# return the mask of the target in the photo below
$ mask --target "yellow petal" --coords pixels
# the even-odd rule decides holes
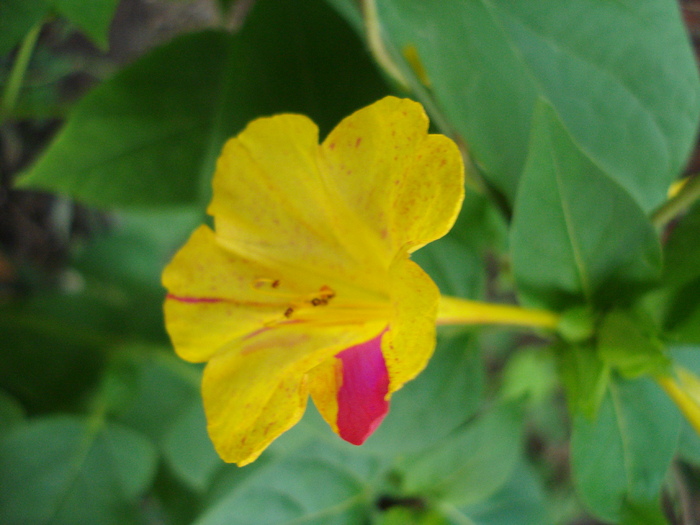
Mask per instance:
[[[291,274],[310,274],[336,281],[345,281],[356,287],[360,284],[367,289],[382,289],[381,278],[366,272],[366,268],[386,266],[381,264],[377,250],[372,248],[373,238],[367,239],[361,251],[347,252],[345,231],[356,231],[362,227],[349,224],[353,219],[336,206],[336,196],[328,194],[326,182],[319,172],[318,130],[314,122],[303,116],[286,114],[254,120],[238,137],[228,141],[218,162],[214,180],[214,196],[208,211],[214,216],[217,236],[231,251],[269,266],[284,268]]]
[[[349,327],[317,327],[311,331],[304,323],[292,323],[264,331],[224,348],[209,361],[204,372],[202,390],[210,437],[223,460],[243,465],[252,461],[278,436],[297,422],[304,410],[307,396],[306,373],[343,349],[372,338],[381,328],[381,324],[371,323]]]
[[[199,226],[163,272],[163,284],[169,292],[164,306],[167,329],[177,352],[184,359],[196,362],[205,361],[222,346],[275,320],[283,319],[287,305],[284,299],[255,287],[262,282],[263,289],[268,282],[281,279],[280,275],[258,264],[247,261],[223,249],[217,242],[214,232],[206,226]],[[269,277],[271,281],[259,281]]]
[[[322,144],[322,170],[328,185],[348,209],[357,215],[357,222],[362,222],[381,239],[386,247],[385,261],[389,264],[399,249],[414,249],[447,233],[455,221],[463,199],[463,167],[460,152],[451,140],[441,135],[428,135],[428,119],[421,105],[410,100],[387,97],[345,118],[331,133]],[[353,235],[353,242],[361,246],[367,235]]]
[[[436,342],[436,320],[440,295],[437,287],[430,278],[417,264],[407,259],[399,259],[392,265],[391,274],[393,315],[390,327],[382,342],[382,348],[390,378],[389,392],[394,392],[416,376],[425,368],[434,350]]]
[[[338,358],[331,357],[320,364],[309,372],[309,383],[310,393],[316,407],[323,418],[327,422],[334,432],[338,433],[337,418],[338,412],[337,393],[341,386],[342,382],[342,364]]]

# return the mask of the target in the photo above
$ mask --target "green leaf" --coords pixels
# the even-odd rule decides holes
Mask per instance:
[[[631,312],[620,310],[614,310],[605,315],[599,330],[597,349],[598,355],[602,361],[628,378],[644,375],[656,375],[668,372],[671,362],[664,350],[664,346],[649,327],[650,323],[648,319],[640,319]]]
[[[0,56],[6,55],[13,49],[35,24],[41,21],[48,12],[49,8],[48,0],[2,0],[0,3]]]
[[[206,430],[206,420],[201,399],[196,398],[189,408],[178,415],[170,427],[164,439],[164,455],[174,473],[191,487],[200,492],[204,491],[215,473],[223,464],[212,445]]]
[[[149,441],[133,430],[113,423],[102,423],[83,418],[70,416],[56,416],[36,420],[15,430],[0,441],[0,521],[4,523],[101,524],[123,524],[137,510],[137,499],[149,486],[155,473],[156,461],[155,451]]]
[[[592,344],[578,344],[566,345],[562,344],[556,347],[561,377],[565,387],[570,413],[579,413],[591,418],[595,417],[606,393],[610,380],[610,367],[599,358]]]
[[[320,0],[304,1],[280,0],[276,2],[259,2],[254,7],[241,31],[232,36],[224,33],[208,32],[186,35],[151,53],[98,87],[78,103],[65,126],[44,155],[20,181],[21,185],[59,192],[97,206],[172,205],[208,201],[215,161],[225,140],[241,130],[248,121],[256,117],[283,112],[303,113],[313,118],[324,133],[349,113],[385,94],[383,83],[354,34],[334,12]]]
[[[663,314],[662,323],[666,337],[678,343],[700,344],[700,203],[697,203],[673,228],[664,250],[665,262],[664,273],[662,282],[664,286],[662,302]]]
[[[404,475],[402,487],[406,494],[425,494],[457,506],[464,506],[483,501],[494,493],[507,482],[521,454],[521,423],[518,411],[513,405],[502,405],[487,412],[475,421],[430,449],[416,455],[406,457],[399,466]]]
[[[95,385],[104,362],[104,350],[117,341],[109,338],[105,327],[110,317],[108,311],[99,300],[79,294],[65,294],[52,292],[24,301],[14,301],[0,308],[0,332],[4,335],[0,340],[0,387],[15,396],[30,412],[54,409],[72,404]]]
[[[389,413],[381,425],[362,447],[364,451],[377,452],[388,458],[409,452],[414,452],[435,444],[463,424],[476,413],[481,404],[484,386],[484,370],[481,356],[470,336],[462,335],[453,337],[441,336],[435,353],[425,370],[393,396]]]
[[[700,278],[700,237],[700,201],[693,206],[689,212],[674,225],[664,246],[664,263],[663,284],[674,287],[678,287]]]
[[[142,357],[138,367],[137,392],[129,409],[119,415],[119,421],[137,429],[156,443],[163,445],[179,418],[188,411],[194,402],[201,401],[199,390],[201,378],[201,368],[182,361],[175,355],[170,347],[152,349],[148,353],[140,352]],[[134,352],[139,355],[137,348]]]
[[[101,50],[106,51],[108,46],[109,27],[119,0],[51,0],[56,11],[80,28]]]
[[[24,422],[25,412],[18,400],[6,393],[0,390],[0,436],[4,435],[16,426]]]
[[[576,143],[551,107],[543,103],[538,106],[534,120],[530,152],[516,200],[511,231],[511,247],[514,273],[519,292],[524,302],[551,309],[559,310],[584,302],[597,306],[620,305],[633,298],[634,294],[657,279],[661,270],[661,249],[655,230],[642,211],[626,191],[608,177]]]
[[[253,473],[233,486],[228,493],[218,498],[214,504],[206,508],[194,525],[229,525],[234,518],[236,525],[289,525],[302,523],[312,525],[348,525],[366,522],[371,496],[367,481],[361,477],[347,464],[345,455],[338,452],[319,456],[311,451],[307,454],[299,453],[262,467],[253,466]],[[251,468],[246,466],[243,472]]]
[[[537,347],[521,348],[507,361],[503,376],[502,397],[507,400],[525,399],[536,406],[548,398],[557,386],[558,382],[554,357],[550,350]]]
[[[515,198],[518,179],[526,159],[530,120],[538,98],[546,99],[584,152],[616,181],[647,213],[664,200],[667,188],[683,166],[693,144],[700,110],[700,85],[693,55],[676,3],[662,0],[602,2],[590,0],[563,3],[557,0],[538,0],[526,2],[495,2],[483,0],[434,0],[428,1],[390,0],[377,3],[382,32],[407,75],[412,73],[400,54],[409,46],[414,46],[426,71],[435,100],[446,117],[466,141],[476,161],[511,202]]]
[[[658,500],[647,504],[638,504],[626,502],[623,504],[620,523],[622,525],[637,525],[641,523],[645,525],[666,525],[669,523],[664,514]]]
[[[445,513],[456,518],[461,514],[465,516],[475,525],[542,525],[550,522],[547,515],[544,492],[535,470],[524,461],[520,461],[514,470],[508,482],[488,499],[480,503],[459,509],[459,514]],[[456,525],[462,525],[467,522],[455,519],[449,523]]]
[[[644,378],[631,381],[621,380],[612,383],[595,421],[578,414],[574,420],[572,440],[572,465],[574,482],[579,495],[594,514],[607,521],[618,522],[627,511],[622,509],[628,506],[642,508],[658,505],[660,489],[676,450],[680,429],[680,420],[678,412],[655,384],[651,380]]]
[[[676,343],[695,344],[700,344],[700,278],[697,279],[675,290],[671,291],[667,306],[664,312],[663,326],[666,337]]]

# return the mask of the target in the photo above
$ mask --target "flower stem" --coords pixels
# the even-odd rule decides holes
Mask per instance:
[[[38,22],[29,31],[24,38],[18,52],[0,102],[0,121],[4,120],[11,115],[14,110],[32,54],[42,26],[43,22]]]
[[[700,407],[684,389],[670,376],[658,376],[654,378],[671,399],[678,407],[698,434],[700,434]]]
[[[652,214],[651,219],[653,223],[657,228],[661,228],[700,198],[700,175],[696,175],[688,179],[675,196],[669,199]]]
[[[489,324],[524,326],[553,330],[557,329],[560,318],[558,314],[546,310],[528,309],[513,305],[496,304],[473,301],[442,295],[440,303],[437,322],[438,325]]]

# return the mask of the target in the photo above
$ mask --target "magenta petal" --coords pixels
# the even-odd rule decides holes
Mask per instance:
[[[342,362],[342,384],[337,394],[338,413],[337,418],[338,433],[342,439],[359,446],[374,432],[388,412],[389,403],[386,399],[389,386],[389,380],[387,368],[381,349],[381,341],[384,331],[376,337],[364,343],[349,348],[336,355]]]

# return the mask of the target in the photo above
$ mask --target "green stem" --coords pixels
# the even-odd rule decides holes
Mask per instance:
[[[652,222],[657,228],[661,229],[675,217],[693,204],[696,200],[700,199],[700,175],[696,175],[691,178],[684,184],[676,195],[668,200],[653,213],[651,217]]]
[[[30,30],[26,35],[22,42],[3,93],[0,103],[0,121],[4,120],[11,115],[15,108],[28,66],[43,23],[38,21]]]

